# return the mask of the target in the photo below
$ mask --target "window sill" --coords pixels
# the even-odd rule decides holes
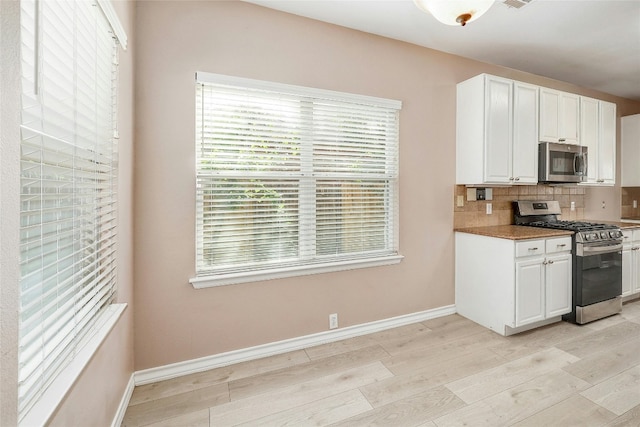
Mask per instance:
[[[53,382],[37,400],[33,406],[25,415],[19,424],[25,426],[46,425],[75,383],[109,333],[117,323],[127,306],[126,303],[110,305],[102,315],[95,327],[95,331],[78,351],[74,358],[60,373]]]
[[[233,273],[196,277],[189,280],[193,287],[197,289],[268,280],[315,274],[389,265],[398,264],[404,257],[401,255],[392,255],[382,257],[361,259],[300,266]]]

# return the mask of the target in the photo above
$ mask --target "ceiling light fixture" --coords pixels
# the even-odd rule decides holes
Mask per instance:
[[[464,26],[469,22],[474,21],[487,11],[493,4],[495,0],[413,0],[418,8],[433,15],[440,22],[447,25],[459,25]]]

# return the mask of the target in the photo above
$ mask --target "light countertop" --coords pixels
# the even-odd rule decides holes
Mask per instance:
[[[519,240],[568,236],[574,235],[572,231],[559,230],[516,225],[499,225],[497,226],[488,226],[476,227],[458,228],[453,231],[505,239],[514,240]]]

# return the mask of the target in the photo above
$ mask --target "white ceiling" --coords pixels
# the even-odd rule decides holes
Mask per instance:
[[[486,14],[463,27],[444,25],[416,7],[412,0],[244,0],[266,7],[404,41],[438,50],[559,80],[611,94],[640,101],[640,0],[534,0],[519,9],[509,7],[501,1],[497,1]]]

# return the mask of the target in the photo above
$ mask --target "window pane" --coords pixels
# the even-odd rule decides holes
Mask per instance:
[[[253,263],[266,264],[276,261],[287,261],[298,257],[298,181],[258,179],[222,179],[209,179],[200,183],[200,192],[203,204],[203,216],[198,234],[202,242],[202,268],[250,265]]]
[[[387,210],[387,181],[364,182],[360,181],[320,181],[317,186],[317,255],[346,254],[359,252],[380,251],[387,248],[388,234],[387,229],[389,218]]]

